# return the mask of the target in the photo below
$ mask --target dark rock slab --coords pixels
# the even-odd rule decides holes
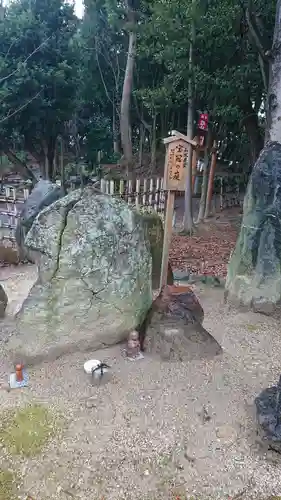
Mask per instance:
[[[24,204],[18,221],[15,234],[21,260],[27,259],[33,261],[32,255],[25,246],[24,241],[36,217],[41,211],[44,208],[50,205],[63,196],[63,192],[60,186],[58,186],[50,181],[41,179],[36,185],[27,199]]]
[[[281,294],[281,144],[274,142],[269,142],[261,153],[253,169],[244,202],[243,217],[240,232],[235,249],[230,259],[226,284],[227,299],[231,302],[252,308],[257,312],[268,314],[274,312],[276,305],[280,302]]]
[[[264,389],[259,396],[255,400],[258,425],[259,423],[262,439],[270,447],[281,454],[281,375],[277,386]]]
[[[213,357],[222,352],[221,346],[202,325],[204,317],[204,311],[199,301],[191,287],[187,286],[166,286],[154,302],[152,306],[144,344],[144,351],[158,354],[164,360],[172,360],[179,361]]]

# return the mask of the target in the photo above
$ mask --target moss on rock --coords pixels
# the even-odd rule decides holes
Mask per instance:
[[[162,254],[163,248],[164,233],[162,221],[158,214],[155,212],[149,212],[141,211],[142,218],[144,223],[146,235],[150,243],[152,259],[152,289],[158,289],[159,287],[161,271]],[[168,277],[167,284],[172,285],[174,281],[173,276],[173,272],[169,263],[168,272]]]

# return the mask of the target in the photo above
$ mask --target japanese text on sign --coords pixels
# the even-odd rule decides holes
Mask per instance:
[[[170,147],[169,151],[168,162],[168,171],[169,181],[181,181],[185,164],[187,152],[187,148],[185,148],[182,144],[178,144],[173,147]]]

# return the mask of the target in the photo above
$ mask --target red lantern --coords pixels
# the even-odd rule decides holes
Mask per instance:
[[[206,113],[202,113],[199,115],[198,128],[199,130],[203,130],[204,131],[208,130],[208,114]]]

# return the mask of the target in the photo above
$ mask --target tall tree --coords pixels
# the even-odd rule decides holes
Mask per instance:
[[[78,21],[73,12],[73,7],[62,0],[52,0],[47,4],[41,0],[16,0],[6,8],[4,19],[0,24],[0,42],[2,50],[0,58],[0,74],[2,119],[0,119],[0,141],[2,149],[8,153],[12,145],[12,137],[16,133],[22,142],[23,146],[40,164],[44,175],[49,178],[53,178],[55,174],[54,167],[54,162],[56,143],[58,136],[63,133],[65,124],[72,116],[75,109],[78,83],[78,67],[79,61],[74,38],[77,31]]]
[[[189,67],[188,90],[188,105],[187,128],[187,136],[189,140],[193,139],[194,125],[194,67],[194,52],[196,41],[195,13],[196,11],[196,0],[192,0],[192,10],[190,27],[191,29],[189,53]],[[191,232],[193,227],[192,192],[192,164],[193,150],[190,144],[188,147],[187,176],[186,176],[185,199],[184,224],[184,229],[189,232]]]
[[[120,115],[120,124],[121,140],[124,157],[125,162],[129,171],[133,170],[132,169],[133,153],[131,131],[130,115],[131,109],[130,109],[133,86],[133,81],[134,69],[136,54],[136,47],[137,35],[136,31],[137,21],[136,0],[125,0],[125,8],[127,24],[128,38],[128,49],[126,67],[124,78]]]

